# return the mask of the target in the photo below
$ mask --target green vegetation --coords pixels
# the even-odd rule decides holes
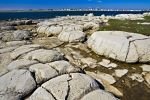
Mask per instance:
[[[102,31],[123,31],[130,32],[139,33],[145,35],[150,36],[150,25],[142,25],[137,23],[141,23],[146,22],[150,23],[150,16],[147,16],[146,15],[145,20],[120,20],[112,19],[108,21],[109,25],[105,26],[103,26],[99,29]]]

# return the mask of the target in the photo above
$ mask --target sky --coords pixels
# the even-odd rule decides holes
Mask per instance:
[[[0,0],[0,10],[15,10],[32,9],[43,9],[60,8],[95,8],[112,9],[150,9],[150,0]]]

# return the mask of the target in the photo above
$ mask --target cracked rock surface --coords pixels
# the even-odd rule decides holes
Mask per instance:
[[[5,64],[6,68],[5,67],[3,68],[7,70],[5,71],[7,72],[0,72],[1,75],[0,80],[0,99],[5,100],[23,100],[21,99],[30,100],[78,100],[87,95],[88,96],[90,92],[92,92],[96,90],[96,89],[100,89],[101,91],[105,91],[100,87],[102,87],[101,83],[99,83],[89,76],[81,72],[84,72],[78,67],[65,60],[64,56],[65,55],[55,49],[47,49],[39,45],[33,44],[23,45],[17,47],[13,49],[9,53],[9,57],[11,60]],[[116,98],[112,95],[111,96],[113,97],[103,100],[112,100],[112,98]],[[103,93],[109,96],[109,92],[105,92]],[[93,94],[97,96],[99,95],[97,94]]]
[[[100,55],[103,55],[107,57],[112,58],[116,60],[117,60],[129,63],[142,62],[150,62],[150,38],[147,36],[142,35],[134,33],[125,32],[119,31],[100,31],[92,34],[88,41],[88,46],[95,52]]]

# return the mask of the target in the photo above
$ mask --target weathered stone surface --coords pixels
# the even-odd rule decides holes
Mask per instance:
[[[33,43],[38,44],[44,47],[49,48],[54,48],[62,45],[64,42],[60,41],[57,37],[44,37],[42,38],[38,38],[34,40],[33,39]]]
[[[123,95],[123,93],[117,89],[117,88],[112,85],[105,79],[104,79],[100,76],[99,75],[92,72],[86,71],[86,74],[92,77],[98,81],[98,82],[104,86],[105,91],[107,91],[113,94],[118,97],[122,97]]]
[[[13,46],[15,47],[8,47],[0,49],[0,54],[10,52],[17,48],[17,46]]]
[[[10,62],[11,64],[12,59],[10,57],[10,53],[3,53],[5,54],[0,54],[0,76],[6,73],[7,72],[7,68],[6,65],[7,67]]]
[[[0,28],[2,30],[8,30],[6,31],[11,30],[15,30],[17,29],[13,26],[3,26],[1,27]]]
[[[83,42],[84,41],[86,36],[85,33],[84,33],[80,31],[68,31],[66,32],[61,32],[58,37],[59,40],[66,42]]]
[[[93,91],[84,96],[81,100],[117,100],[114,96],[109,93],[99,89],[94,91]]]
[[[62,26],[51,26],[45,30],[45,34],[48,36],[59,35],[62,31],[63,30]]]
[[[117,60],[129,63],[142,62],[150,62],[150,38],[147,36],[142,35],[134,33],[125,32],[119,31],[101,31],[93,33],[91,37],[89,38],[88,43],[89,48],[90,48],[95,52],[100,55],[103,55],[107,57],[112,58],[116,60]]]
[[[143,82],[144,80],[141,74],[137,74],[135,73],[133,74],[129,76],[127,76],[133,80],[135,80],[139,82]]]
[[[42,48],[41,46],[36,44],[31,44],[33,45],[24,45],[14,50],[11,54],[11,58],[14,59],[15,59],[20,56],[24,54],[37,49]]]
[[[18,30],[13,33],[14,40],[25,40],[30,38],[31,34],[29,31]]]
[[[142,68],[143,71],[146,72],[150,72],[150,65],[147,65],[145,64],[139,67]]]
[[[40,26],[37,30],[38,33],[42,33],[47,35],[48,36],[57,35],[61,33],[63,29],[63,27],[58,25],[54,25],[48,26],[44,25],[46,26]]]
[[[24,100],[55,100],[55,98],[47,91],[41,87],[40,87],[28,98]]]
[[[50,63],[47,64],[58,71],[56,72],[59,72],[59,74],[71,73],[80,72],[82,71],[78,68],[73,66],[68,62],[63,60],[59,61],[57,61]]]
[[[64,74],[66,75],[59,76],[43,84],[42,86],[45,90],[45,88],[53,94],[56,99],[60,100],[64,100],[66,99],[71,100],[75,100],[79,99],[87,93],[94,89],[98,88],[98,84],[90,77],[86,75],[78,73],[74,73],[69,75],[68,74]]]
[[[35,60],[36,60],[42,63],[48,63],[59,60],[63,60],[64,59],[63,55],[59,52],[55,50],[50,50],[40,49],[38,50],[32,51],[28,53],[28,54],[23,57],[24,59]]]
[[[9,46],[19,46],[24,45],[30,43],[26,41],[9,41],[11,42],[6,42],[6,45]]]
[[[146,82],[150,85],[150,73],[147,73],[144,78],[145,78]]]
[[[92,22],[87,22],[89,23],[85,23],[83,27],[84,31],[89,30],[98,30],[100,26],[99,24]]]
[[[126,69],[117,69],[115,70],[115,74],[117,77],[121,77],[128,73],[128,70]]]
[[[38,63],[38,62],[33,60],[19,59],[20,60],[16,60],[10,63],[7,67],[8,70],[20,69],[27,68],[31,65]]]
[[[111,75],[109,74],[98,72],[98,74],[97,75],[102,79],[106,81],[110,84],[114,84],[116,82],[115,78]]]
[[[50,65],[44,64],[37,64],[30,66],[29,70],[34,73],[35,73],[36,82],[39,84],[44,82],[47,81],[47,80],[57,76],[58,75],[57,71],[49,66]]]
[[[30,72],[26,70],[15,70],[13,71],[12,71],[6,74],[1,77],[0,78],[0,98],[3,100],[19,100],[31,93],[36,86],[36,84]]]
[[[93,68],[97,67],[97,60],[90,58],[83,58],[82,57],[81,62],[91,68]]]
[[[71,24],[69,25],[64,25],[63,28],[63,32],[78,31],[81,31],[82,33],[83,29],[83,26],[81,25]]]

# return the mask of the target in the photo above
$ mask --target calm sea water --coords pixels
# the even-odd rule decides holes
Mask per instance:
[[[54,18],[58,16],[62,16],[73,15],[82,15],[92,13],[94,13],[94,15],[99,16],[103,14],[108,15],[124,14],[141,14],[145,12],[143,11],[133,11],[135,12],[127,11],[46,11],[44,12],[0,12],[0,20],[4,20],[13,19],[11,20],[18,19],[43,19],[50,18]]]

